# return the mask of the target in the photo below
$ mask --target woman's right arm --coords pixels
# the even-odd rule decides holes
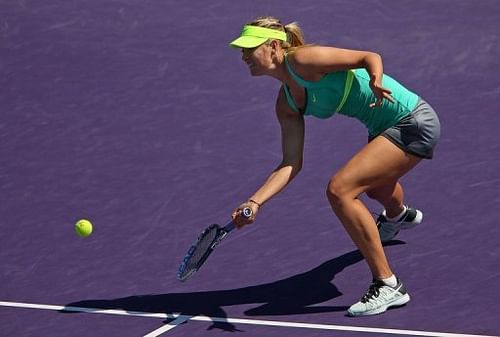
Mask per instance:
[[[233,219],[235,219],[236,225],[240,227],[253,222],[260,206],[284,189],[287,184],[298,174],[302,167],[303,158],[304,136],[305,132],[304,119],[302,115],[291,110],[287,103],[283,90],[281,88],[276,105],[276,114],[281,128],[282,160],[278,167],[273,171],[262,186],[244,203],[237,208],[233,213]],[[245,219],[238,215],[244,207],[251,207],[255,214],[249,219]]]

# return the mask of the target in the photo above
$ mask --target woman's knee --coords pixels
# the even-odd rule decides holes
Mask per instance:
[[[351,191],[350,185],[346,179],[342,175],[338,174],[331,178],[327,186],[326,193],[328,199],[333,206],[337,206],[350,197]]]

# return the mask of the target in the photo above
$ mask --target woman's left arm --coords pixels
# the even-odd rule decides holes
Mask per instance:
[[[391,95],[391,91],[382,86],[383,68],[382,58],[379,54],[368,51],[361,51],[322,46],[311,46],[302,48],[294,52],[293,60],[297,69],[300,69],[306,73],[311,72],[320,74],[324,74],[332,72],[360,68],[365,68],[370,76],[370,86],[377,100],[369,106],[373,107],[381,105],[384,98],[394,103],[394,101]]]

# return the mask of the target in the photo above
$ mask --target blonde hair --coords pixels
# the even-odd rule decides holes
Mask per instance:
[[[274,29],[285,32],[287,35],[287,41],[281,41],[281,47],[287,52],[292,51],[297,48],[305,45],[305,42],[302,30],[297,22],[293,22],[286,25],[283,25],[280,20],[275,17],[271,16],[261,16],[246,24],[250,25],[267,28]]]

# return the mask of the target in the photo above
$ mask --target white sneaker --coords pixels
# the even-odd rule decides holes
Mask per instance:
[[[379,216],[376,221],[381,241],[386,242],[391,240],[398,234],[401,229],[410,229],[416,226],[422,222],[423,218],[423,213],[419,210],[406,206],[407,210],[403,216],[396,222],[391,222],[387,220],[386,213],[385,209]]]
[[[348,314],[351,316],[363,316],[379,314],[384,312],[391,307],[404,305],[410,301],[410,297],[400,279],[395,287],[391,287],[379,280],[374,280],[374,281],[367,292],[360,301],[352,305],[348,310]]]

